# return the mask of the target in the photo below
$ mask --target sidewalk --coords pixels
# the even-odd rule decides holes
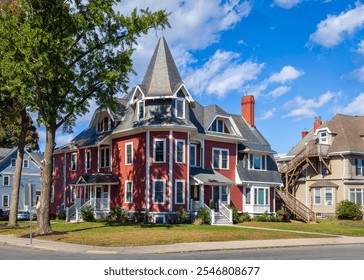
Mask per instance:
[[[276,240],[259,240],[212,242],[180,243],[176,244],[147,246],[129,247],[107,247],[83,245],[65,243],[42,240],[37,239],[33,239],[31,245],[29,239],[25,238],[20,238],[9,235],[0,235],[0,245],[5,245],[23,247],[36,249],[47,250],[62,252],[88,254],[161,254],[166,253],[189,252],[221,250],[249,249],[287,247],[315,246],[332,245],[357,244],[364,244],[364,237],[351,237],[343,236],[323,238],[286,239]]]

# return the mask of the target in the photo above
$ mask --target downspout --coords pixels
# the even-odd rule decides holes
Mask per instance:
[[[63,172],[64,177],[63,179],[63,183],[64,187],[63,192],[63,204],[65,208],[66,206],[66,186],[67,188],[66,183],[66,169],[67,171],[66,166],[66,151],[64,154]]]
[[[173,212],[173,188],[174,184],[173,175],[173,151],[173,131],[169,131],[169,211],[170,213]]]
[[[343,168],[342,173],[342,178],[343,194],[344,200],[346,200],[346,188],[344,182],[345,172],[346,168],[345,157],[341,154],[343,153],[338,154],[342,157],[343,165],[342,163]]]

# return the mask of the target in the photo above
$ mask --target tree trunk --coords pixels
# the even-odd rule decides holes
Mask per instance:
[[[56,130],[55,126],[46,127],[46,142],[45,149],[44,158],[42,166],[42,175],[41,179],[42,185],[41,194],[39,202],[39,205],[37,205],[37,234],[41,235],[48,234],[53,232],[50,225],[50,198],[52,185],[53,181],[52,174],[52,164],[53,152],[55,145],[55,136]]]
[[[17,226],[17,216],[19,201],[19,193],[23,163],[25,143],[27,133],[28,129],[27,117],[27,113],[24,107],[21,112],[21,132],[18,144],[18,146],[15,170],[13,178],[12,190],[10,208],[10,212],[9,217],[8,226],[12,227]]]

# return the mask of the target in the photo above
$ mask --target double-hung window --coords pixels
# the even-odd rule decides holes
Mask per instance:
[[[85,169],[87,170],[91,169],[91,152],[90,150],[86,150],[85,155]]]
[[[213,159],[212,157],[213,168],[218,169],[228,169],[229,163],[229,150],[225,149],[213,148]]]
[[[2,198],[2,207],[9,207],[9,195],[3,195]]]
[[[29,160],[28,159],[24,159],[23,162],[23,168],[29,168]]]
[[[155,163],[164,163],[166,160],[166,139],[154,139],[153,148],[153,158]]]
[[[349,200],[358,204],[364,206],[364,189],[350,189],[349,192]]]
[[[325,188],[325,205],[333,205],[333,188]]]
[[[126,181],[125,184],[125,203],[133,203],[133,181]]]
[[[16,166],[16,158],[12,158],[11,161],[11,166],[14,167]]]
[[[140,100],[139,102],[138,100],[137,107],[137,112],[138,120],[144,119],[145,117],[145,102],[144,100]]]
[[[153,203],[158,204],[164,204],[165,202],[166,186],[166,182],[165,180],[157,179],[158,180],[153,180]]]
[[[356,176],[362,176],[364,175],[363,170],[363,160],[361,159],[356,159]]]
[[[3,186],[10,186],[10,176],[6,175],[3,175]]]
[[[315,188],[313,189],[314,193],[314,205],[321,205],[321,188]]]
[[[185,117],[185,99],[183,98],[177,98],[175,101],[175,106],[176,114],[177,118],[182,119],[186,118]]]
[[[175,180],[175,203],[178,204],[184,204],[185,202],[185,181],[183,180]]]
[[[175,154],[176,158],[176,163],[185,163],[185,140],[181,140],[179,139],[177,140],[176,141],[176,150]]]
[[[71,171],[76,171],[77,165],[77,153],[72,153],[71,156]]]
[[[223,133],[224,131],[224,125],[223,120],[217,119],[215,119],[210,128],[211,131]]]
[[[197,146],[193,144],[190,144],[190,156],[189,154],[190,160],[190,166],[197,166]]]
[[[249,169],[258,170],[266,170],[266,163],[267,157],[264,155],[249,154]]]
[[[131,142],[125,144],[125,163],[126,165],[130,165],[133,164],[133,143]]]
[[[100,162],[99,166],[103,168],[111,166],[110,165],[110,148],[108,147],[104,148],[101,148],[100,151]]]

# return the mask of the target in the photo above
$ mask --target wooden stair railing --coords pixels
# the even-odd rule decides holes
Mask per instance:
[[[281,190],[277,187],[278,188],[275,188],[277,194],[280,196],[283,201],[285,205],[290,211],[298,216],[307,223],[312,222],[316,222],[316,217],[315,212],[314,212],[296,198],[289,193],[287,193]]]

